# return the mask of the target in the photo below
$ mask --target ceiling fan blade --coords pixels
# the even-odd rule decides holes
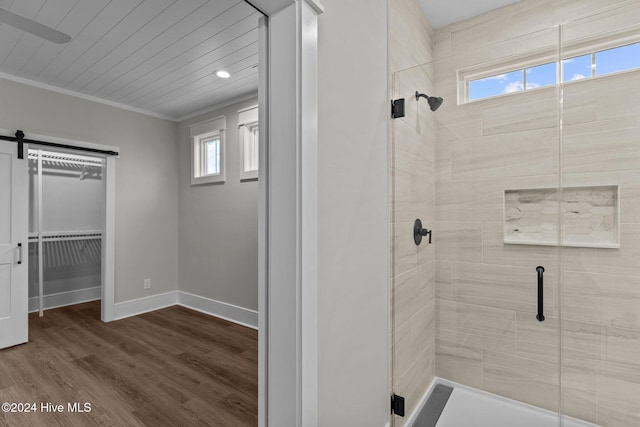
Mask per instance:
[[[68,43],[72,37],[55,29],[39,23],[33,20],[12,12],[6,9],[0,8],[0,22],[7,24],[16,28],[57,44],[61,44]]]

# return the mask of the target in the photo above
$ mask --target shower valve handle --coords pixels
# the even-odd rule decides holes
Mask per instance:
[[[429,236],[428,243],[431,244],[432,242],[432,231],[422,227],[422,223],[420,219],[416,219],[414,225],[414,241],[416,245],[420,245],[423,237]]]

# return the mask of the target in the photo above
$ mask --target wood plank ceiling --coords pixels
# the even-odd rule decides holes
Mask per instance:
[[[61,45],[49,42],[5,24],[0,24],[0,73],[34,81],[114,102],[176,119],[257,92],[258,82],[258,12],[242,0],[0,0],[0,6],[73,36],[69,43]],[[226,69],[233,75],[228,79],[220,79],[213,71]]]

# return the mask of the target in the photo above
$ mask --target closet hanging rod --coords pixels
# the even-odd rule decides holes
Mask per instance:
[[[18,159],[24,159],[24,144],[32,144],[36,145],[61,148],[87,152],[98,153],[111,156],[119,156],[119,152],[108,150],[104,150],[67,144],[56,143],[29,139],[24,138],[25,134],[22,130],[18,130],[14,137],[10,136],[0,135],[0,140],[12,141],[18,143]]]

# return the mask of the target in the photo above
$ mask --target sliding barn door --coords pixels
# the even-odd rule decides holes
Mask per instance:
[[[28,185],[27,160],[18,160],[17,155],[17,144],[13,142],[0,142],[0,349],[27,342],[28,337]]]

